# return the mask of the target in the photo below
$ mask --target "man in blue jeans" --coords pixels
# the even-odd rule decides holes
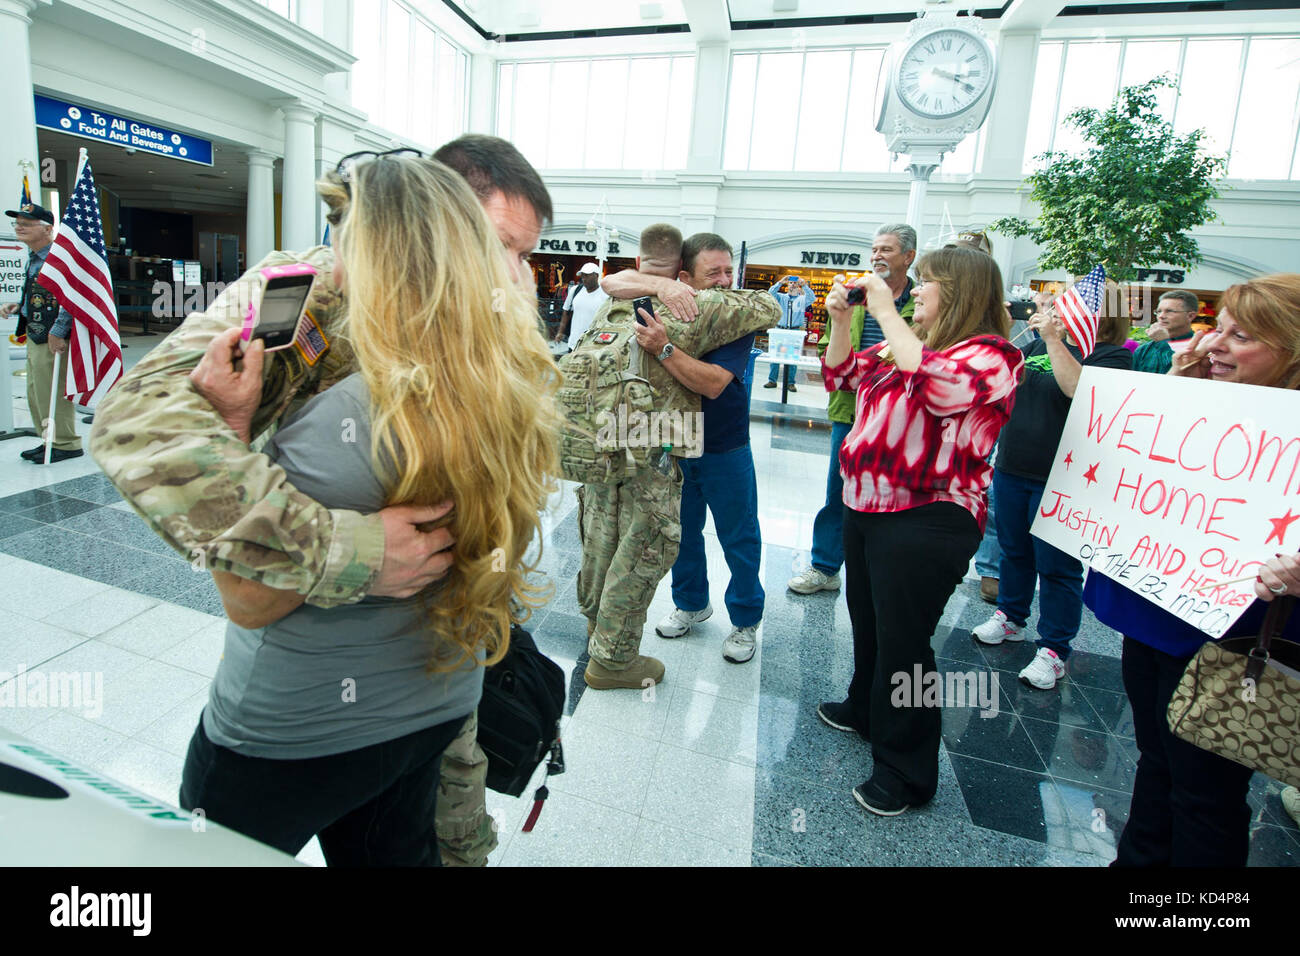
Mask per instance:
[[[839,461],[839,451],[853,424],[857,397],[853,392],[837,391],[828,396],[828,414],[831,424],[831,448],[825,502],[814,520],[811,566],[790,579],[788,589],[800,594],[809,594],[824,590],[838,590],[840,586],[839,570],[843,563],[843,483]],[[882,226],[876,233],[871,252],[872,269],[887,283],[895,297],[894,304],[900,315],[909,322],[916,306],[911,297],[912,282],[906,273],[916,255],[916,232],[908,225],[899,223]],[[878,323],[859,305],[851,313],[851,341],[858,343],[855,351],[860,351],[885,340]],[[830,316],[818,344],[819,355],[824,355],[831,331]]]
[[[733,630],[723,643],[723,658],[734,663],[748,662],[755,653],[757,629],[763,614],[765,596],[759,577],[762,543],[758,522],[756,477],[749,440],[749,395],[742,382],[749,364],[753,333],[696,358],[686,356],[667,369],[685,386],[701,395],[703,452],[698,459],[679,459],[683,480],[680,513],[681,538],[678,555],[672,569],[672,591],[675,608],[655,628],[660,637],[679,638],[712,615],[703,532],[707,510],[713,514],[715,528],[731,575],[725,598]],[[684,241],[678,282],[697,290],[732,287],[732,248],[720,235],[700,232]],[[605,287],[615,298],[651,293],[668,303],[656,282],[667,281],[632,273],[621,273],[606,279]],[[745,294],[767,296],[762,291]]]
[[[790,275],[771,286],[768,290],[782,308],[782,315],[777,327],[784,329],[803,329],[806,323],[805,312],[815,302],[816,295],[806,281],[796,276]],[[790,391],[796,391],[795,380],[796,367],[792,365],[785,365],[786,383]],[[773,362],[770,367],[769,378],[764,387],[776,388],[779,364]]]

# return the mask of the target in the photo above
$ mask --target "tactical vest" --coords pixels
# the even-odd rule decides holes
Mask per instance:
[[[699,411],[698,396],[682,411],[680,398],[656,387],[646,366],[656,360],[646,357],[636,340],[630,302],[612,300],[602,305],[589,328],[559,364],[563,377],[557,400],[567,422],[561,434],[560,461],[564,478],[583,483],[609,483],[627,479],[639,468],[648,466],[664,444],[671,444],[674,457],[696,457],[700,454],[701,428],[686,416]],[[655,299],[656,313],[667,311]]]
[[[55,296],[35,280],[35,274],[28,274],[25,279],[21,300],[22,306],[15,336],[19,338],[25,333],[32,344],[43,344],[47,342],[50,331],[58,317],[60,309],[59,303]]]

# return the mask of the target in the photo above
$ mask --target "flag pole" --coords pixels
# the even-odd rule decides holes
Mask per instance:
[[[55,403],[58,387],[58,374],[60,353],[55,353],[50,397],[49,401],[44,453],[44,464],[50,463],[52,445],[55,427]],[[48,348],[48,342],[41,345]]]

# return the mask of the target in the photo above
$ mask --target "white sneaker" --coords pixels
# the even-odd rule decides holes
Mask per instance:
[[[825,590],[833,591],[839,589],[841,585],[839,574],[827,575],[811,566],[794,577],[790,579],[787,586],[791,590],[801,594],[810,594]]]
[[[757,624],[753,626],[734,628],[723,644],[723,655],[726,660],[736,663],[743,663],[749,661],[753,656],[755,652]]]
[[[1005,641],[1019,642],[1024,640],[1023,628],[1009,622],[1005,613],[999,608],[988,621],[972,630],[972,635],[980,642],[987,645],[997,645]]]
[[[711,604],[706,604],[705,608],[697,612],[690,612],[675,608],[656,627],[656,633],[662,638],[675,638],[680,637],[688,633],[694,624],[707,620],[713,613]]]
[[[1065,666],[1056,653],[1050,649],[1039,648],[1035,657],[1019,674],[1020,680],[1027,685],[1044,690],[1049,690],[1054,688],[1058,680],[1065,675]]]

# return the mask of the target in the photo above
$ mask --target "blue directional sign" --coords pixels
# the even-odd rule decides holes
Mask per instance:
[[[166,157],[209,166],[213,165],[213,147],[210,141],[151,124],[36,94],[34,98],[37,127],[121,146],[134,148]]]

